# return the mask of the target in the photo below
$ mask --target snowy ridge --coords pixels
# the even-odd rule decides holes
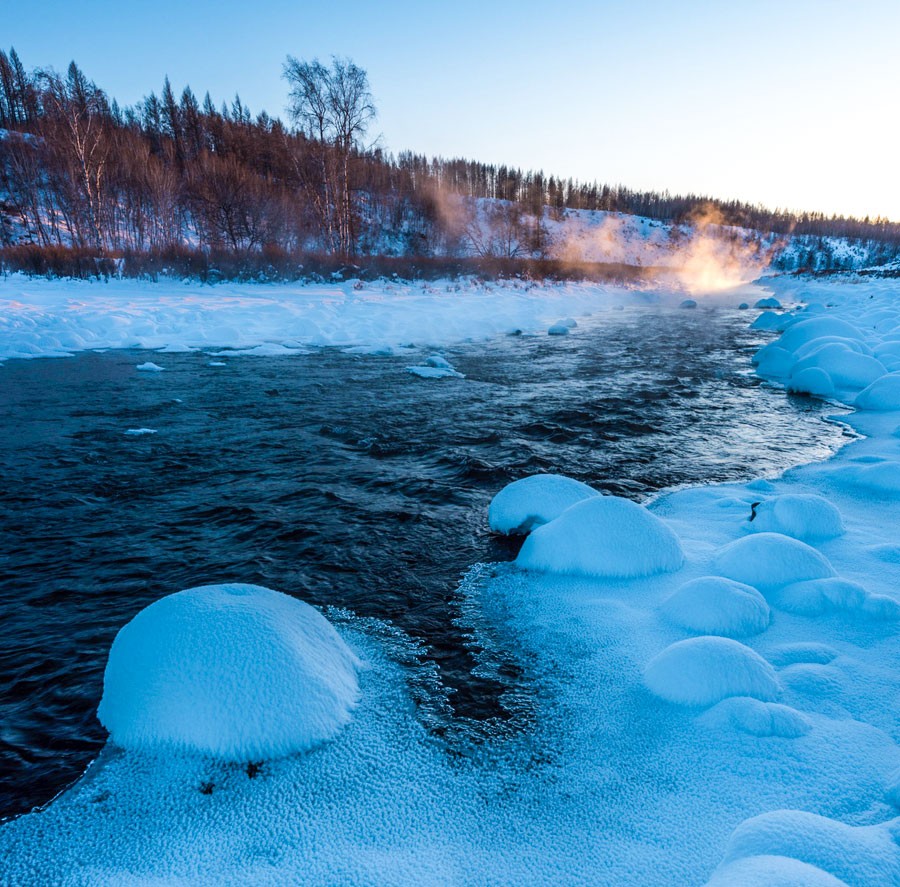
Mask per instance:
[[[312,884],[590,884],[884,887],[900,883],[900,727],[895,702],[900,696],[900,407],[892,385],[858,402],[862,391],[892,374],[887,363],[874,381],[844,354],[889,356],[900,337],[900,305],[890,281],[843,283],[776,280],[769,287],[792,311],[782,316],[776,380],[788,384],[793,364],[820,353],[814,367],[828,377],[834,398],[867,407],[843,419],[864,435],[826,462],[795,468],[776,480],[683,489],[658,498],[647,512],[616,521],[615,574],[605,574],[589,559],[474,567],[459,589],[490,647],[515,651],[536,696],[533,729],[463,757],[447,755],[416,719],[401,667],[361,622],[347,621],[339,633],[367,668],[359,672],[359,702],[350,720],[332,741],[304,754],[264,762],[258,771],[188,751],[152,754],[108,748],[86,777],[42,812],[22,817],[0,828],[0,858],[9,884],[307,883]],[[508,493],[494,510],[499,529],[540,524],[538,541],[562,535],[573,546],[612,519],[592,495],[555,514],[559,482],[536,490],[533,507]]]

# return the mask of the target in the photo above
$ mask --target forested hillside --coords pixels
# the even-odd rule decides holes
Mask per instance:
[[[41,264],[36,254],[100,257],[140,268],[153,256],[189,271],[200,258],[235,256],[260,267],[314,257],[345,261],[376,256],[577,262],[618,261],[646,266],[655,260],[627,249],[601,256],[575,250],[579,230],[601,224],[609,237],[608,213],[662,222],[675,240],[700,217],[750,233],[776,267],[820,270],[889,262],[900,252],[900,225],[883,219],[859,219],[787,212],[701,196],[635,191],[623,186],[588,182],[458,158],[429,158],[408,152],[392,154],[370,140],[376,111],[365,72],[349,60],[333,59],[330,65],[288,58],[284,67],[289,112],[287,122],[247,108],[239,98],[217,107],[207,93],[201,100],[188,86],[177,96],[167,78],[159,95],[152,92],[135,106],[122,107],[72,63],[64,76],[48,70],[28,71],[14,50],[0,53],[0,240],[7,263]]]

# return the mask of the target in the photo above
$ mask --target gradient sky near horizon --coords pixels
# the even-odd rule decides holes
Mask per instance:
[[[367,71],[380,115],[372,133],[386,149],[466,157],[636,188],[699,193],[787,208],[900,219],[900,2],[896,0],[757,0],[753,2],[576,0],[556,3],[458,0],[451,4],[341,0],[331,2],[144,0],[0,0],[3,47],[14,46],[27,68],[52,67],[62,71],[75,58],[87,75],[123,104],[132,104],[170,78],[177,93],[188,83],[200,97],[208,90],[218,105],[238,93],[251,110],[284,117],[287,88],[280,71],[287,53],[302,58],[348,56]]]

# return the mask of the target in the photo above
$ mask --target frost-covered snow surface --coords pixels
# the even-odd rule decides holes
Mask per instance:
[[[252,767],[174,750],[163,754],[109,747],[81,781],[44,810],[6,824],[0,832],[0,858],[7,883],[135,884],[186,883],[432,884],[841,885],[871,887],[900,884],[900,619],[900,410],[884,408],[892,391],[844,420],[863,435],[827,462],[795,468],[778,479],[680,490],[618,515],[602,511],[614,497],[595,496],[573,505],[532,533],[525,545],[546,541],[551,570],[524,570],[515,564],[475,566],[463,581],[464,613],[491,667],[490,650],[514,651],[536,695],[533,721],[520,734],[452,755],[425,730],[412,703],[400,652],[349,615],[338,625],[342,638],[367,667],[359,672],[359,703],[346,727],[325,745]],[[771,295],[789,308],[782,338],[759,357],[775,381],[788,385],[796,364],[807,359],[833,384],[834,395],[847,404],[893,369],[889,356],[900,339],[900,292],[891,281],[847,283],[774,280]]]

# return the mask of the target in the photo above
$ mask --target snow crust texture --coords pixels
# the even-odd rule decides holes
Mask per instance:
[[[327,620],[312,607],[286,595],[259,586],[232,584],[197,587],[164,597],[144,609],[119,631],[110,651],[98,715],[115,743],[127,749],[198,752],[234,762],[269,759],[304,751],[335,736],[349,720],[358,695],[356,671],[359,662]]]

